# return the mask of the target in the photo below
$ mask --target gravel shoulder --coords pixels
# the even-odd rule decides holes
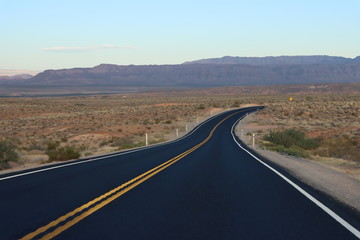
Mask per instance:
[[[326,194],[348,206],[358,213],[360,213],[360,182],[359,180],[344,173],[336,170],[329,167],[308,159],[301,158],[280,154],[279,153],[261,149],[255,144],[255,147],[252,147],[252,137],[246,135],[247,132],[251,132],[259,129],[253,129],[253,126],[245,119],[240,122],[236,128],[236,134],[242,141],[259,154],[275,164],[286,170],[289,173],[296,178],[318,190]],[[241,129],[243,129],[243,133],[241,133]]]

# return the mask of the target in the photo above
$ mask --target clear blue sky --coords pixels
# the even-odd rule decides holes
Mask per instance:
[[[145,0],[120,1],[62,0],[0,0],[0,69],[20,69],[37,70],[82,67],[90,67],[103,63],[110,63],[123,65],[136,64],[178,64],[190,60],[227,56],[268,56],[291,55],[328,55],[354,57],[360,54],[360,0],[223,0],[219,1],[205,0],[183,0],[179,1]]]

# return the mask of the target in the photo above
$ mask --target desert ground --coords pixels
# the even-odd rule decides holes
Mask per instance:
[[[245,134],[256,133],[257,141],[261,142],[264,136],[270,132],[282,129],[294,128],[302,131],[309,137],[318,139],[321,143],[317,149],[307,150],[310,160],[324,163],[353,176],[359,178],[360,158],[360,94],[328,94],[324,93],[310,94],[263,94],[249,95],[227,88],[225,92],[220,90],[178,91],[171,92],[167,91],[108,95],[57,97],[10,98],[0,98],[1,113],[0,117],[1,141],[10,142],[15,148],[19,159],[2,164],[3,172],[7,169],[20,169],[46,163],[53,160],[49,156],[49,143],[56,143],[60,146],[74,149],[83,157],[97,155],[145,145],[145,134],[148,133],[150,145],[176,138],[176,128],[181,136],[186,133],[186,125],[190,131],[196,124],[213,115],[225,110],[254,105],[263,105],[267,108],[253,116],[248,122]],[[292,97],[293,101],[288,100]]]
[[[248,117],[244,122],[243,127],[244,135],[247,135],[247,142],[251,139],[252,134],[256,133],[256,141],[258,148],[267,149],[267,143],[263,138],[271,131],[280,131],[293,128],[300,130],[305,133],[307,137],[318,139],[321,145],[314,149],[306,151],[309,159],[346,173],[360,180],[360,95],[295,95],[292,102],[287,98],[279,96],[268,97],[273,100],[268,104],[266,109],[253,115]]]
[[[70,146],[80,153],[82,157],[96,155],[145,145],[145,133],[149,135],[149,145],[176,138],[176,128],[181,136],[186,133],[186,128],[190,131],[197,123],[211,116],[231,107],[240,107],[241,102],[237,98],[219,96],[214,98],[210,97],[189,96],[181,97],[150,93],[144,94],[133,94],[98,96],[27,98],[0,98],[1,114],[0,118],[1,140],[9,142],[16,146],[16,151],[20,157],[18,161],[12,161],[2,168],[16,168],[50,162],[47,153],[49,142],[57,142],[64,147]]]

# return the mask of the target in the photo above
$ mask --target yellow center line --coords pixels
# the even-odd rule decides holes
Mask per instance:
[[[85,204],[80,207],[79,207],[65,215],[53,221],[47,225],[43,227],[40,228],[34,232],[31,233],[20,239],[22,240],[26,240],[31,239],[41,233],[46,231],[52,227],[57,226],[60,222],[64,221],[70,217],[71,217],[87,208],[96,203],[113,194],[123,188],[129,185],[145,176],[159,168],[160,168],[165,165],[170,163],[172,161],[176,160],[177,158],[182,156],[192,149],[189,150],[173,158],[154,168],[136,177],[106,193]]]
[[[232,114],[221,120],[212,130],[205,140],[188,150],[165,162],[136,177],[121,185],[98,197],[81,206],[61,217],[40,228],[35,231],[28,234],[19,240],[28,240],[32,239],[42,233],[57,225],[78,213],[90,207],[91,208],[87,210],[81,214],[70,221],[66,222],[64,225],[60,226],[53,231],[47,234],[40,239],[44,240],[51,239],[80,221],[103,207],[127,192],[134,188],[148,179],[172,165],[197,149],[203,145],[210,140],[214,132],[220,124],[222,124],[225,120],[238,113],[244,111],[244,110]],[[98,204],[92,207],[94,204]]]

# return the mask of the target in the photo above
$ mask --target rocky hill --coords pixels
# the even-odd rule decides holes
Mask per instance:
[[[100,65],[93,68],[79,68],[59,70],[47,70],[26,81],[22,81],[22,84],[34,86],[107,86],[130,87],[207,87],[230,86],[268,85],[283,84],[300,84],[333,83],[360,82],[360,63],[348,63],[344,64],[318,64],[296,65],[265,65],[261,66],[249,65],[221,64],[195,64],[173,65],[128,66],[108,65]]]
[[[16,74],[18,75],[8,76],[0,76],[0,81],[13,80],[24,80],[32,78],[33,76],[29,74]]]
[[[220,58],[216,58],[204,59],[193,61],[183,63],[185,64],[236,64],[259,65],[292,65],[321,64],[336,64],[353,63],[357,62],[360,63],[360,56],[353,59],[350,58],[321,55],[315,55],[313,56],[282,56],[274,57],[270,56],[268,57],[235,57],[227,56]]]
[[[104,64],[91,68],[79,68],[56,70],[46,70],[29,79],[25,78],[19,78],[0,80],[0,87],[30,87],[34,88],[39,87],[43,88],[76,87],[82,88],[86,87],[97,88],[101,87],[148,88],[188,88],[234,86],[265,86],[287,84],[308,84],[331,83],[356,83],[360,82],[360,57],[352,59],[340,57],[316,56],[305,57],[301,56],[289,57],[243,58],[232,58],[226,57],[216,60],[207,60],[208,62],[182,64],[178,65],[136,65],[124,66],[108,64]],[[236,64],[232,62],[245,62],[249,64]]]

